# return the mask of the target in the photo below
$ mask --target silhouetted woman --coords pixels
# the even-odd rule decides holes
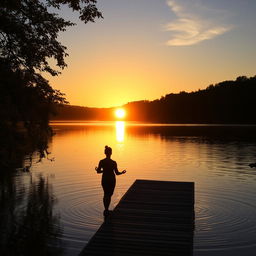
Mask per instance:
[[[105,146],[105,150],[104,152],[107,158],[100,160],[98,167],[94,167],[98,174],[99,173],[103,173],[101,182],[104,192],[103,202],[105,208],[104,215],[107,215],[109,210],[109,206],[111,201],[111,197],[113,194],[115,187],[116,183],[116,179],[115,175],[120,175],[126,173],[126,169],[121,172],[119,172],[117,167],[117,163],[111,159],[112,151],[111,147]]]

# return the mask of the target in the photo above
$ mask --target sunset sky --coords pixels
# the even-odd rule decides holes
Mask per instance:
[[[255,31],[256,25],[255,13],[256,9],[256,0],[250,0],[113,0],[98,0],[97,6],[105,18],[85,25],[78,20],[78,16],[66,8],[61,11],[62,16],[77,23],[77,26],[72,27],[60,35],[59,39],[68,49],[69,56],[66,60],[68,66],[60,76],[54,78],[47,76],[53,87],[65,93],[68,100],[72,105],[95,107],[109,107],[122,105],[130,101],[156,99],[169,93],[188,92],[205,88],[209,85],[225,80],[232,80],[241,75],[252,76],[256,75],[255,69],[256,65],[256,35]]]

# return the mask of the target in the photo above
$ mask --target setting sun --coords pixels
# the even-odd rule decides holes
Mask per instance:
[[[115,110],[115,116],[120,119],[124,118],[126,114],[125,110],[121,108],[119,108]]]

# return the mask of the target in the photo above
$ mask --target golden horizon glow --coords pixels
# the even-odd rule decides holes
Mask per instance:
[[[125,117],[126,113],[126,112],[123,108],[119,108],[115,110],[115,116],[119,119],[123,119]]]

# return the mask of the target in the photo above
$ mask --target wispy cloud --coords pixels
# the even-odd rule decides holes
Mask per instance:
[[[169,23],[165,27],[167,31],[172,31],[174,32],[171,39],[167,41],[166,45],[175,46],[180,46],[193,45],[201,42],[202,41],[212,39],[219,35],[223,34],[228,31],[233,27],[225,24],[219,20],[222,20],[223,12],[216,10],[212,10],[208,8],[202,6],[196,1],[189,0],[185,1],[179,0],[180,1],[173,0],[169,0],[167,3],[168,5],[178,18],[174,21]]]

